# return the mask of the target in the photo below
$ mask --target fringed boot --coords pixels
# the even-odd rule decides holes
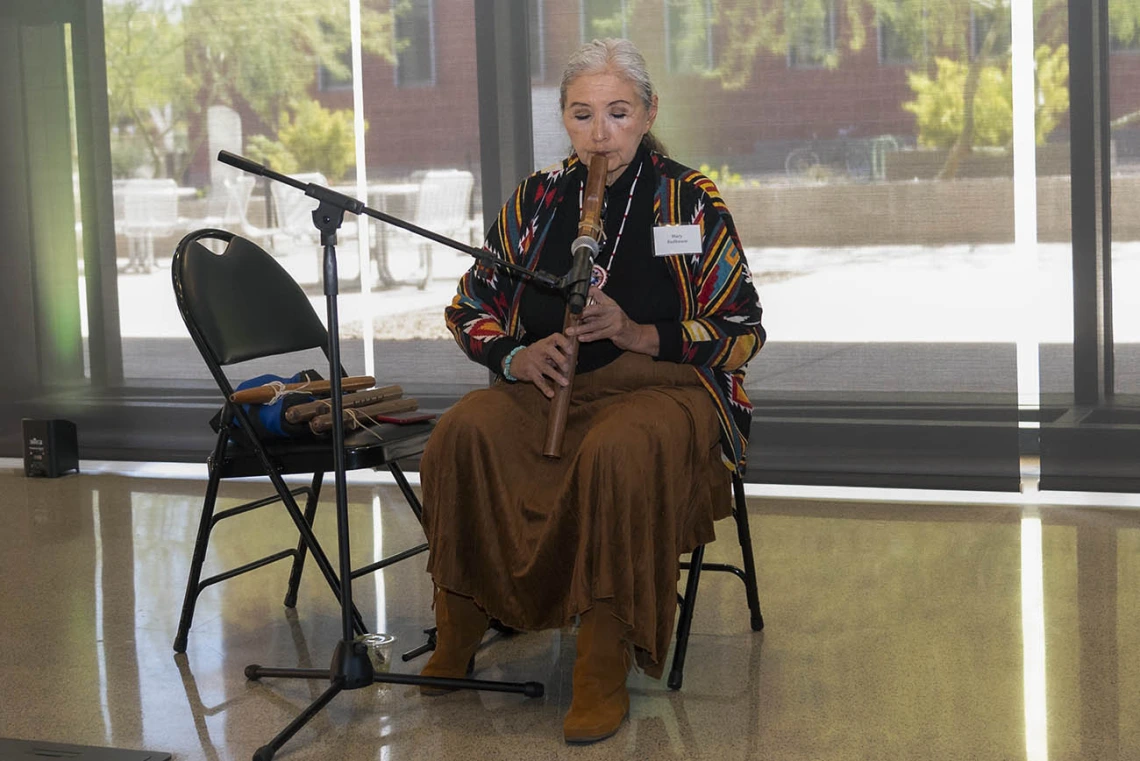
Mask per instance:
[[[424,676],[455,678],[464,678],[472,672],[475,654],[489,625],[489,618],[472,599],[437,587],[435,592],[436,646],[431,657],[420,674]],[[422,695],[432,696],[447,694],[450,689],[424,685],[419,688]]]
[[[597,602],[593,608],[582,615],[577,640],[577,654],[573,672],[573,693],[571,706],[564,720],[564,737],[567,743],[589,743],[607,738],[616,732],[629,711],[629,698],[626,682],[631,663],[630,645],[624,638],[626,626],[614,616],[610,602]]]

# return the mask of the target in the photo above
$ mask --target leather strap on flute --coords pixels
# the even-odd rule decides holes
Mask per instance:
[[[304,392],[314,394],[328,394],[330,390],[330,382],[326,380],[315,380],[293,383],[282,383],[268,384],[235,391],[230,397],[231,402],[243,404],[261,404],[270,403],[282,393],[291,392]],[[370,388],[376,383],[373,376],[352,376],[341,379],[342,390],[347,392]]]
[[[578,231],[578,238],[572,243],[572,262],[563,331],[578,324],[581,312],[586,303],[592,269],[602,235],[602,225],[601,216],[607,172],[607,160],[605,155],[594,155],[590,163]],[[544,456],[555,459],[560,457],[577,362],[579,343],[577,337],[570,337],[570,350],[566,353],[570,368],[567,377],[568,385],[556,387],[548,422]]]

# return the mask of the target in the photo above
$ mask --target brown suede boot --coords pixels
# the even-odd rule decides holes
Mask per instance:
[[[612,606],[607,602],[597,602],[593,608],[582,615],[577,640],[577,655],[573,671],[573,693],[571,706],[564,720],[564,737],[567,743],[589,743],[607,738],[617,731],[629,710],[629,696],[625,685],[631,662],[629,644],[624,638],[626,626],[614,616]]]
[[[471,673],[474,656],[488,627],[489,618],[470,598],[437,588],[435,595],[435,612],[437,629],[435,650],[420,674],[424,676],[463,678]],[[433,696],[445,694],[454,690],[429,686],[421,686],[420,691],[422,695]]]

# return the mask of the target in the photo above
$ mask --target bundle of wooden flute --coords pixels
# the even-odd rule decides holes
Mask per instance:
[[[381,417],[416,411],[419,402],[413,398],[404,398],[402,389],[398,384],[372,388],[375,381],[371,376],[353,376],[342,379],[342,418],[346,430],[356,430]],[[312,433],[320,435],[331,431],[333,422],[331,401],[327,398],[330,390],[328,380],[286,384],[271,384],[237,391],[231,397],[231,401],[239,403],[267,404],[275,401],[283,394],[305,394],[326,397],[285,407],[284,420],[294,425],[307,425]]]
[[[402,398],[402,388],[397,385],[392,385],[344,394],[342,398],[342,418],[346,430],[355,430],[366,425],[377,417],[418,410],[418,403],[415,398]],[[313,402],[292,406],[285,411],[286,420],[291,423],[308,423],[310,430],[315,434],[326,434],[332,429],[333,418],[330,400],[318,400]]]

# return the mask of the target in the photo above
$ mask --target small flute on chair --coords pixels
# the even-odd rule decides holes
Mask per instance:
[[[271,402],[279,393],[288,392],[306,392],[316,394],[328,394],[330,390],[330,382],[326,379],[293,383],[281,384],[269,384],[235,391],[230,397],[230,402],[245,404],[262,404]],[[355,391],[372,387],[376,383],[373,376],[351,376],[341,379],[342,391]]]

